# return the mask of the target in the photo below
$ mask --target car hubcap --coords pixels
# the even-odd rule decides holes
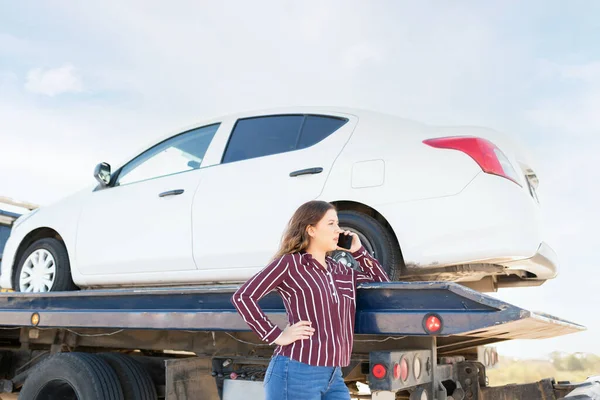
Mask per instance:
[[[347,267],[355,269],[360,271],[359,265],[350,254],[349,252],[343,251],[335,251],[333,254],[333,259],[340,262]],[[356,233],[359,237],[361,243],[365,248],[371,255],[375,256],[373,246],[366,236],[360,232],[354,229],[346,227],[340,227],[340,229],[350,231]]]
[[[55,279],[56,264],[53,256],[48,250],[42,249],[38,249],[31,254],[26,260],[24,264],[19,278],[20,286],[20,290],[24,292],[47,292],[51,290]]]

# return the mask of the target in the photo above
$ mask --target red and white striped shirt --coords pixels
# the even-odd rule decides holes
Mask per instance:
[[[232,297],[232,303],[252,330],[264,341],[271,344],[281,335],[282,329],[272,323],[258,305],[258,301],[272,290],[276,290],[282,297],[290,326],[302,320],[311,322],[315,331],[312,337],[296,341],[286,346],[276,346],[274,354],[286,356],[297,361],[316,366],[349,366],[352,349],[356,306],[356,284],[366,282],[388,282],[389,278],[377,260],[372,257],[363,246],[351,255],[359,262],[363,272],[359,272],[335,261],[330,257],[326,257],[327,270],[307,252],[287,254],[269,264],[240,287]]]

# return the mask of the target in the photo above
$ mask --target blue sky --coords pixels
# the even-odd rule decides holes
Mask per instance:
[[[393,1],[265,2],[213,4],[190,1],[171,3],[148,1],[77,3],[63,1],[37,2],[1,2],[0,31],[0,194],[46,204],[92,182],[92,169],[99,160],[117,163],[152,140],[208,116],[242,110],[284,105],[323,104],[361,107],[391,113],[427,123],[485,125],[510,134],[530,151],[540,178],[540,196],[546,216],[548,239],[561,258],[561,276],[539,288],[502,290],[496,296],[522,306],[545,311],[588,325],[589,332],[538,342],[518,342],[501,344],[499,349],[509,355],[539,357],[552,350],[600,352],[600,322],[592,305],[598,275],[594,249],[600,217],[597,209],[599,172],[592,164],[600,149],[600,96],[599,3],[591,1],[405,2]]]

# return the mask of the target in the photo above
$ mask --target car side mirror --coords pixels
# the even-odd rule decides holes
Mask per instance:
[[[108,163],[102,162],[95,167],[94,174],[94,176],[99,183],[103,186],[107,186],[110,182],[111,176],[111,167]]]

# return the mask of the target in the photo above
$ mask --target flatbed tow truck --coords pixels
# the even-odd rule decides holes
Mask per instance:
[[[217,284],[180,287],[100,289],[46,293],[0,293],[0,399],[6,393],[18,393],[18,398],[26,400],[152,400],[156,399],[259,400],[264,398],[263,379],[274,347],[261,342],[237,313],[230,300],[238,285]],[[341,369],[353,398],[427,400],[600,399],[600,375],[580,383],[558,382],[550,378],[536,382],[495,387],[489,385],[485,370],[496,365],[499,356],[490,345],[511,339],[542,339],[582,331],[583,326],[545,314],[528,311],[455,283],[441,282],[391,282],[362,284],[358,289],[354,345],[350,365]],[[258,302],[270,319],[282,328],[287,322],[283,302],[273,291]],[[370,394],[359,392],[356,382],[368,384]]]

